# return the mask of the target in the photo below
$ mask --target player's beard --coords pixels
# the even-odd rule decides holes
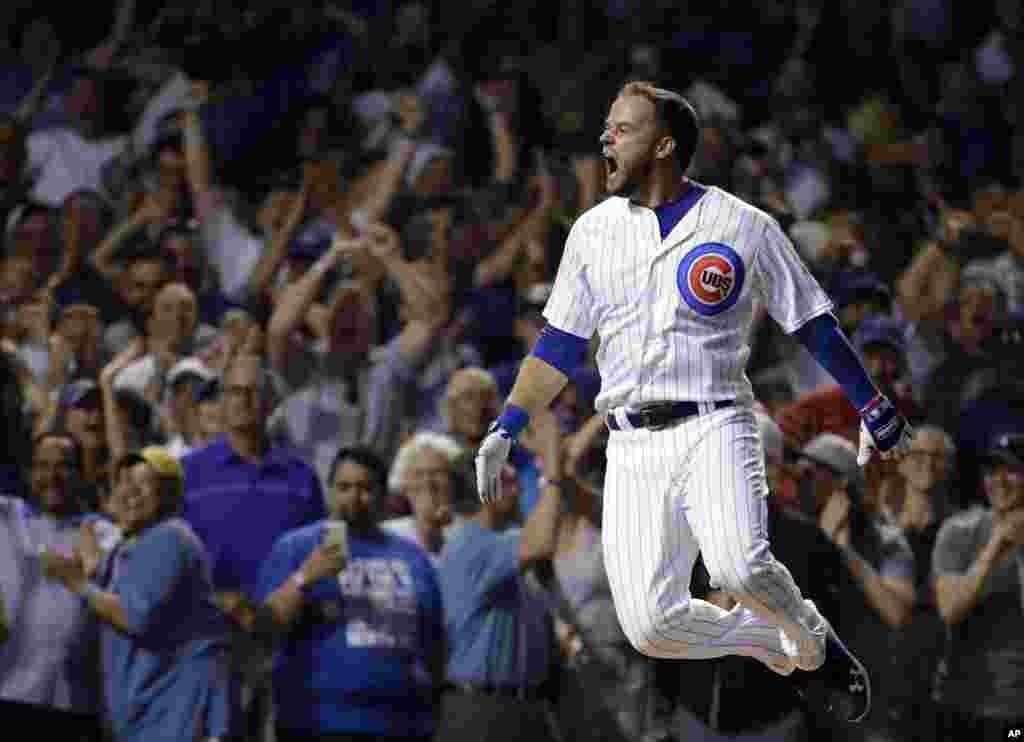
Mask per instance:
[[[631,167],[627,167],[620,163],[618,169],[606,177],[606,189],[609,194],[629,199],[633,199],[640,191],[644,181],[650,174],[651,168],[647,162]]]

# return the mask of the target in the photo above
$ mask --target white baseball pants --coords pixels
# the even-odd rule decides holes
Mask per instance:
[[[741,406],[712,411],[661,431],[643,429],[612,431],[608,443],[602,530],[605,564],[620,622],[631,643],[643,654],[657,658],[704,659],[727,655],[751,656],[777,664],[786,660],[779,628],[793,641],[813,643],[812,628],[821,628],[823,619],[802,596],[789,571],[770,553],[767,529],[767,487],[762,445],[756,420],[750,408]],[[731,612],[690,596],[691,573],[700,550],[714,586],[731,594],[739,603]]]

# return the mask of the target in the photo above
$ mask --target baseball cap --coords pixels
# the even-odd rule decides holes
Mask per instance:
[[[190,376],[198,379],[202,384],[206,384],[216,378],[217,375],[215,371],[206,365],[203,361],[196,357],[191,356],[178,361],[168,372],[166,378],[166,383],[171,386],[175,385],[178,381]]]
[[[184,492],[184,473],[180,463],[167,449],[157,446],[148,446],[141,449],[127,453],[118,461],[117,470],[119,471],[125,467],[144,462],[151,466],[161,478],[173,480],[176,484],[176,496],[180,500]]]
[[[77,407],[92,398],[98,397],[100,393],[98,385],[92,379],[82,379],[76,380],[65,385],[62,390],[60,396],[60,405],[65,408]]]
[[[908,330],[908,325],[902,321],[881,315],[873,315],[866,318],[859,323],[852,339],[854,345],[859,352],[863,352],[864,348],[869,345],[882,344],[889,346],[901,354],[906,353],[906,341]]]
[[[287,252],[288,257],[293,258],[315,260],[321,257],[330,247],[334,234],[334,227],[326,222],[316,221],[301,227],[296,235],[289,242]]]
[[[838,475],[851,480],[859,480],[862,475],[860,468],[857,463],[857,448],[848,440],[833,433],[821,433],[806,444],[800,452],[799,457],[827,466]]]
[[[837,306],[841,307],[856,303],[868,301],[875,301],[887,312],[891,309],[892,297],[890,289],[878,276],[873,273],[865,271],[851,271],[840,274],[833,284],[831,292]]]
[[[1024,467],[1024,433],[1007,433],[996,437],[991,446],[981,456],[982,463],[987,465],[1002,464],[1017,467]]]
[[[155,355],[149,354],[125,366],[114,378],[113,386],[115,391],[119,393],[126,392],[132,392],[141,398],[145,396],[146,388],[157,374],[157,363]]]
[[[330,248],[330,241],[314,241],[307,239],[296,238],[291,240],[288,245],[287,254],[289,258],[298,259],[317,260]]]

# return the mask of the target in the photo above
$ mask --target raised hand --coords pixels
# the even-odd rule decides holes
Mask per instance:
[[[82,566],[83,571],[86,576],[91,578],[95,574],[102,559],[102,552],[93,521],[86,521],[79,526],[79,537],[75,547],[75,552]]]
[[[306,580],[310,584],[324,577],[336,575],[344,569],[347,560],[344,548],[340,543],[325,541],[319,544],[310,554],[303,563],[301,570]]]
[[[502,497],[501,474],[502,467],[506,464],[512,447],[513,437],[508,431],[502,428],[496,422],[491,425],[489,432],[480,445],[475,459],[478,493],[480,500],[485,503],[493,503]]]
[[[913,430],[906,419],[889,399],[880,394],[860,411],[861,419],[858,458],[858,465],[865,466],[876,451],[883,459],[900,458],[908,450],[913,436]]]

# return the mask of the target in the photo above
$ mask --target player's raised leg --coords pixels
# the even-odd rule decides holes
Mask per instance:
[[[821,664],[825,621],[813,605],[806,602],[787,568],[771,555],[767,525],[767,483],[756,417],[746,408],[730,408],[699,419],[699,441],[691,452],[685,489],[689,521],[702,551],[712,583],[764,618],[785,630],[787,636],[800,643],[805,655],[798,660],[800,667],[811,669]]]
[[[684,461],[679,452],[687,450],[687,424],[674,429],[656,432],[644,430],[613,433],[609,442],[602,529],[606,569],[621,624],[631,643],[642,653],[657,658],[703,659],[735,654],[755,657],[779,673],[788,674],[795,666],[783,649],[778,629],[741,606],[729,611],[691,596],[689,589],[691,574],[699,549],[688,522],[682,487]]]
[[[863,718],[870,706],[870,684],[865,668],[843,645],[811,601],[805,600],[788,569],[771,554],[767,529],[767,486],[762,448],[756,418],[747,407],[725,409],[700,418],[699,442],[692,448],[685,488],[689,524],[700,546],[712,583],[733,596],[739,603],[779,629],[784,648],[801,670],[816,670],[824,665],[823,673],[811,675],[819,684],[813,689],[822,691],[824,705],[836,707],[837,714],[848,720]]]

